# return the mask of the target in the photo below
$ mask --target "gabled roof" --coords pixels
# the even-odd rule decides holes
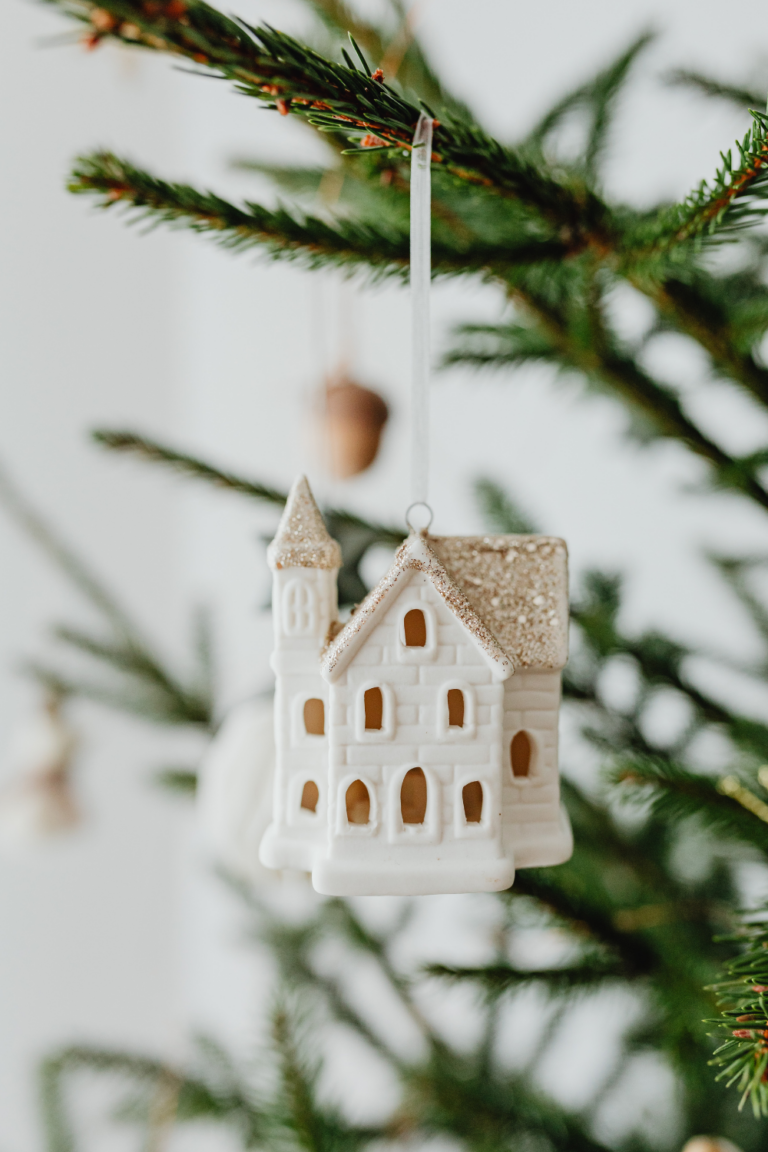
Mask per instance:
[[[341,550],[339,545],[329,534],[305,476],[300,475],[291,488],[277,532],[267,551],[268,564],[274,569],[297,567],[328,569],[337,569],[341,567]]]
[[[333,681],[342,673],[366,639],[381,612],[393,601],[399,590],[415,570],[425,573],[448,607],[471,635],[499,678],[504,680],[513,672],[513,664],[468,598],[452,579],[431,547],[432,540],[424,534],[412,534],[396,553],[394,564],[388,573],[357,608],[349,621],[329,644],[320,668],[326,679]]]
[[[501,535],[477,537],[429,537],[429,546],[442,563],[451,579],[461,590],[517,668],[561,669],[564,665],[568,654],[568,595],[567,550],[564,540],[554,537],[531,535]]]

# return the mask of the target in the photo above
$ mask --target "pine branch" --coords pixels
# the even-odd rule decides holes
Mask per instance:
[[[479,509],[490,529],[503,534],[533,534],[537,531],[529,518],[500,486],[488,478],[480,478],[474,482],[474,495]]]
[[[154,701],[151,711],[156,719],[171,723],[187,723],[200,724],[210,727],[212,723],[212,702],[208,685],[204,685],[201,691],[186,688],[146,650],[108,638],[95,637],[78,628],[61,624],[54,629],[55,637],[69,646],[102,662],[133,683],[134,712],[139,706],[139,700]],[[98,691],[104,690],[104,685],[99,685]]]
[[[752,675],[768,678],[768,606],[758,597],[750,586],[749,577],[753,570],[768,567],[768,559],[761,557],[756,558],[726,556],[710,552],[707,557],[717,568],[746,611],[750,620],[763,642],[766,652],[764,659],[754,667],[746,667],[742,664],[736,666]]]
[[[566,871],[554,874],[541,869],[527,869],[516,874],[514,888],[509,891],[512,899],[525,896],[533,898],[559,920],[572,928],[576,939],[585,939],[592,944],[606,950],[608,959],[615,958],[617,967],[625,978],[633,979],[650,974],[656,966],[654,952],[648,943],[634,934],[617,927],[612,909],[602,906],[598,893],[578,892],[569,885],[568,871],[573,871],[578,861]]]
[[[109,684],[102,679],[86,679],[51,667],[37,660],[26,660],[21,666],[23,671],[51,690],[65,696],[77,696],[117,711],[124,712],[154,723],[175,725],[180,724],[200,725],[213,732],[215,724],[209,710],[195,700],[190,704],[185,698],[171,696],[138,679],[130,680],[127,685]]]
[[[120,1079],[138,1088],[146,1095],[161,1086],[171,1087],[175,1096],[173,1119],[175,1123],[204,1120],[236,1128],[247,1146],[259,1145],[269,1132],[265,1114],[232,1075],[216,1084],[188,1075],[152,1058],[92,1046],[70,1046],[42,1061],[39,1076],[42,1112],[48,1152],[76,1152],[74,1129],[65,1103],[64,1085],[74,1074],[83,1073]],[[151,1111],[148,1103],[142,1111],[151,1123]]]
[[[212,689],[209,679],[204,676],[198,688],[188,688],[166,668],[124,609],[69,545],[63,541],[13,483],[5,472],[0,469],[0,501],[19,526],[44,552],[76,589],[103,617],[113,635],[103,638],[94,638],[75,628],[60,626],[55,633],[59,639],[105,662],[134,682],[128,692],[76,679],[33,661],[26,662],[26,670],[45,685],[68,695],[80,694],[98,702],[161,722],[212,725]]]
[[[287,494],[257,482],[223,471],[204,461],[132,432],[99,429],[92,432],[93,440],[111,450],[132,452],[152,462],[166,465],[183,474],[279,507],[283,507],[287,499]],[[404,530],[368,521],[344,509],[324,510],[325,520],[352,528],[356,528],[375,535],[377,543],[399,546],[405,535]]]
[[[92,438],[96,443],[113,451],[134,453],[150,462],[163,464],[183,475],[202,480],[215,486],[282,508],[287,500],[287,494],[253,480],[246,479],[215,467],[197,458],[132,432],[100,429],[92,431]]]
[[[587,1124],[578,1116],[555,1104],[552,1097],[544,1094],[524,1076],[510,1076],[499,1072],[489,1077],[475,1055],[464,1056],[445,1050],[434,1055],[427,1066],[418,1066],[406,1081],[406,1098],[402,1119],[395,1117],[393,1133],[422,1134],[427,1138],[442,1135],[476,1152],[489,1152],[493,1149],[518,1149],[542,1147],[555,1152],[607,1152],[606,1146],[592,1135]],[[634,1152],[644,1152],[649,1146],[640,1139]]]
[[[588,963],[545,969],[522,970],[507,963],[473,968],[460,968],[437,964],[428,965],[425,969],[426,974],[445,979],[451,982],[475,983],[494,997],[502,993],[533,987],[564,997],[569,994],[594,990],[610,981],[624,980],[624,974],[619,965],[592,960]]]
[[[278,1065],[281,1085],[280,1097],[283,1104],[283,1125],[291,1130],[297,1146],[309,1152],[323,1152],[325,1146],[323,1117],[319,1114],[316,1104],[316,1090],[319,1073],[319,1065],[311,1066],[305,1046],[309,1036],[303,1036],[304,1045],[300,1044],[295,1034],[295,1026],[285,1007],[278,1007],[272,1018],[272,1034],[274,1045],[279,1061]]]
[[[99,430],[92,434],[97,442],[112,450],[132,452],[154,463],[160,463],[184,474],[260,501],[282,507],[287,499],[286,494],[257,482],[221,470],[206,462],[131,432]],[[324,509],[324,516],[329,532],[341,544],[343,561],[338,580],[339,602],[343,605],[359,603],[368,591],[360,573],[360,564],[371,547],[378,544],[393,547],[399,546],[406,534],[404,530],[368,521],[345,509]]]
[[[186,767],[168,767],[156,770],[152,777],[154,783],[170,792],[176,793],[182,796],[195,796],[199,779],[197,769]]]
[[[742,108],[750,109],[764,105],[766,97],[765,91],[761,91],[723,82],[694,70],[680,68],[669,71],[663,78],[671,86],[679,86],[691,88],[699,93],[711,98],[722,99],[735,104]]]
[[[347,1124],[333,1108],[320,1103],[318,1089],[321,1061],[312,1059],[312,1039],[307,1022],[297,1018],[297,1012],[280,1003],[272,1015],[272,1040],[277,1057],[280,1082],[276,1101],[272,1109],[274,1129],[269,1146],[274,1148],[286,1143],[289,1149],[302,1149],[306,1152],[351,1152],[385,1136],[385,1129],[371,1127],[365,1128]]]
[[[565,120],[579,112],[587,113],[589,124],[585,149],[579,164],[589,182],[594,183],[597,178],[599,166],[606,146],[608,133],[614,113],[617,99],[637,58],[654,38],[654,33],[646,32],[636,38],[618,58],[589,81],[568,92],[542,117],[526,138],[525,144],[541,150]]]
[[[765,287],[761,284],[755,285],[748,298],[749,321],[754,327],[745,349],[738,338],[733,310],[734,285],[731,278],[724,291],[720,291],[716,277],[689,276],[684,280],[669,276],[656,284],[641,277],[633,283],[653,300],[662,318],[670,322],[673,328],[690,336],[708,353],[717,372],[739,383],[763,405],[768,406],[768,370],[756,360],[751,351],[752,346],[763,335],[766,325],[755,311],[764,309]]]
[[[611,335],[594,316],[590,341],[586,341],[564,313],[529,287],[519,285],[509,290],[510,294],[530,316],[533,324],[463,325],[455,331],[465,342],[455,344],[444,357],[444,365],[468,364],[478,368],[493,367],[545,360],[561,368],[574,369],[609,390],[643,418],[647,430],[655,436],[677,440],[711,464],[716,483],[726,490],[743,493],[763,508],[768,509],[768,493],[758,478],[757,469],[749,461],[732,457],[701,431],[684,411],[676,394],[668,387],[657,382],[614,344]]]
[[[686,662],[695,654],[692,650],[656,632],[648,631],[636,637],[628,636],[618,627],[618,582],[596,572],[586,574],[584,581],[584,594],[571,604],[571,616],[593,656],[598,669],[611,657],[622,656],[630,658],[641,674],[644,684],[649,688],[662,686],[674,689],[687,699],[694,708],[697,722],[722,727],[736,746],[752,757],[763,760],[768,754],[768,726],[741,715],[726,707],[696,686],[684,672]],[[591,688],[584,689],[574,677],[576,671],[572,661],[565,679],[565,691],[571,698],[598,703]],[[634,744],[637,751],[645,751],[652,757],[659,752],[643,742]]]
[[[718,779],[706,776],[665,760],[620,756],[611,774],[612,780],[627,796],[648,805],[650,812],[667,824],[696,816],[722,837],[735,837],[740,841],[768,853],[768,807],[732,777]],[[753,801],[752,812],[744,803],[745,796]],[[762,805],[762,815],[756,817],[754,805]]]
[[[17,487],[4,468],[0,467],[0,502],[6,511],[29,538],[40,547],[57,568],[65,575],[72,584],[110,623],[119,635],[136,639],[138,631],[117,601],[68,544],[61,539]]]
[[[197,191],[192,186],[164,181],[110,153],[98,153],[79,158],[68,183],[69,192],[92,195],[101,209],[119,207],[131,213],[134,222],[164,223],[212,236],[220,245],[234,251],[245,251],[257,246],[273,258],[294,259],[311,269],[332,265],[344,268],[364,268],[375,278],[390,275],[408,276],[410,244],[408,231],[370,221],[358,222],[338,217],[331,222],[281,208],[273,211],[247,201],[242,208],[212,193]],[[561,259],[568,250],[564,243],[555,239],[524,238],[503,248],[475,241],[452,246],[436,237],[431,250],[434,276],[480,274],[502,277],[514,266]]]
[[[380,274],[403,273],[408,264],[408,238],[367,225],[338,220],[334,226],[314,216],[301,216],[281,208],[273,212],[249,201],[240,207],[212,193],[198,191],[190,186],[161,180],[110,153],[96,153],[78,160],[69,180],[68,188],[72,193],[93,195],[98,206],[105,209],[120,207],[133,213],[133,220],[169,224],[212,236],[219,245],[234,251],[245,251],[257,246],[271,256],[300,260],[305,267],[318,268],[329,263],[341,267],[364,267]]]
[[[397,971],[391,960],[387,946],[387,940],[376,935],[365,927],[350,905],[344,901],[336,899],[327,902],[320,914],[322,922],[330,928],[340,929],[343,935],[353,946],[373,959],[410,1017],[432,1048],[441,1047],[441,1042],[412,996],[412,982]]]
[[[401,0],[388,0],[395,21],[384,27],[364,19],[359,12],[341,0],[308,0],[309,4],[329,31],[341,37],[353,37],[370,59],[377,62],[383,71],[385,80],[390,83],[397,80],[404,89],[415,91],[421,99],[432,105],[446,108],[463,118],[470,118],[467,108],[456,96],[449,92],[429,61],[424,49],[414,34],[414,24],[418,17],[417,9],[412,6],[407,11]]]
[[[765,400],[768,393],[766,378],[752,357],[733,355],[723,329],[706,341],[707,328],[661,284],[663,260],[688,242],[743,227],[761,217],[765,182],[765,123],[756,112],[754,130],[741,146],[743,164],[735,172],[728,157],[711,188],[704,184],[681,205],[637,222],[624,210],[620,228],[607,207],[592,194],[554,178],[550,172],[495,142],[472,124],[447,122],[436,131],[434,164],[481,188],[517,198],[558,232],[503,251],[476,241],[473,252],[460,247],[442,257],[437,244],[435,270],[457,271],[457,257],[464,271],[482,272],[485,262],[493,275],[529,261],[561,258],[589,247],[678,320],[683,330],[703,340],[716,364],[736,373],[736,378]],[[295,41],[270,29],[252,30],[222,16],[200,1],[165,0],[165,7],[140,0],[113,0],[97,8],[91,0],[50,0],[92,28],[92,37],[114,37],[156,49],[185,54],[235,81],[250,94],[269,100],[279,91],[280,110],[299,113],[321,129],[353,131],[352,139],[381,139],[395,157],[408,147],[419,109],[358,68],[333,64]],[[361,224],[362,236],[345,224],[335,229],[323,221],[297,219],[286,212],[268,213],[255,204],[244,210],[205,193],[167,184],[153,210],[166,220],[183,220],[199,230],[217,232],[222,241],[238,247],[258,241],[280,255],[299,255],[314,268],[327,261],[358,262],[379,271],[397,266],[396,241],[370,224]],[[593,99],[602,91],[608,109],[614,89],[639,45],[634,45],[594,89]],[[737,467],[736,487],[740,487],[743,468]],[[111,192],[131,198],[131,190]],[[94,11],[99,14],[96,27],[90,18]],[[151,190],[136,189],[139,199]]]
[[[753,125],[741,142],[737,141],[738,162],[734,168],[732,151],[722,155],[722,166],[717,171],[711,184],[704,180],[679,204],[662,210],[648,221],[640,224],[623,239],[623,246],[628,262],[643,260],[654,254],[669,254],[678,246],[694,241],[701,243],[725,239],[762,219],[768,209],[763,203],[768,197],[768,114],[751,110]]]
[[[88,28],[88,36],[180,55],[234,83],[238,91],[266,103],[272,109],[301,116],[319,131],[344,132],[363,155],[372,141],[396,155],[409,151],[421,108],[399,96],[391,87],[361,70],[343,50],[347,66],[335,64],[285,34],[265,26],[257,29],[227,18],[201,0],[169,0],[152,4],[141,0],[47,0]],[[435,130],[433,161],[455,177],[494,194],[522,201],[563,233],[563,241],[569,250],[578,251],[593,243],[603,248],[615,235],[609,211],[600,199],[578,182],[572,186],[541,170],[513,149],[505,147],[470,122],[453,120],[441,123]]]
[[[756,922],[748,923],[733,940],[742,945],[742,952],[725,964],[725,974],[728,979],[714,986],[722,1012],[721,1018],[708,1021],[730,1037],[717,1048],[712,1063],[722,1068],[718,1078],[725,1080],[728,1088],[735,1084],[741,1095],[740,1108],[749,1100],[756,1118],[768,1116],[768,963],[768,927],[762,917]]]
[[[438,236],[434,244],[435,273],[476,273],[504,277],[515,267],[536,261],[561,259],[591,246],[599,260],[607,260],[708,349],[716,366],[729,372],[764,401],[768,398],[768,376],[750,355],[734,353],[723,325],[715,333],[675,296],[674,283],[665,284],[659,261],[686,241],[744,226],[758,218],[763,210],[756,200],[764,194],[765,124],[756,113],[755,129],[742,147],[742,169],[731,173],[728,160],[710,188],[704,185],[682,205],[636,224],[624,213],[629,226],[622,237],[607,208],[592,195],[556,180],[545,169],[493,141],[473,125],[450,123],[438,129],[443,155],[435,153],[434,163],[463,178],[516,198],[558,230],[557,235],[530,238],[504,246],[474,239],[470,245],[442,246]],[[300,258],[312,268],[329,262],[368,267],[376,274],[403,270],[407,261],[407,236],[378,228],[378,222],[331,224],[313,217],[299,218],[283,209],[271,213],[255,204],[239,208],[211,194],[157,180],[110,157],[96,157],[93,172],[86,166],[74,175],[73,188],[107,196],[164,220],[215,234],[221,242],[236,249],[259,243],[274,255]],[[88,23],[90,12],[114,12],[113,21],[133,20],[128,41],[190,53],[193,36],[196,55],[234,75],[255,55],[274,80],[280,67],[296,81],[303,65],[312,83],[329,85],[337,97],[342,90],[363,117],[373,109],[394,116],[393,129],[403,133],[403,118],[412,117],[392,156],[398,156],[408,141],[419,110],[413,105],[407,113],[401,99],[357,69],[333,64],[287,37],[268,29],[248,32],[197,0],[182,10],[181,23],[153,4],[150,19],[143,0],[110,0],[110,5],[95,10],[90,0],[51,0]],[[386,140],[386,128],[341,111],[328,92],[329,108],[309,113],[305,95],[292,100],[288,87],[266,82],[269,98],[280,88],[281,108],[309,116],[315,126],[337,131],[341,122],[362,136]],[[605,111],[639,41],[594,89],[606,98]],[[722,471],[729,488],[751,487],[738,461],[734,472]],[[104,160],[118,165],[117,180],[102,170]],[[98,35],[124,37],[120,23]],[[209,55],[199,50],[208,36],[215,42]],[[249,94],[265,98],[261,87],[253,81]],[[146,36],[135,39],[144,19]],[[233,52],[240,63],[235,66],[226,54]]]

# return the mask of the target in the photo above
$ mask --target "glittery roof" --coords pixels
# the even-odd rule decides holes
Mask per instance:
[[[568,629],[568,600],[567,549],[563,540],[553,537],[525,535],[474,537],[429,537],[429,545],[449,574],[494,635],[516,668],[560,669],[567,660]]]
[[[268,564],[274,569],[297,567],[336,569],[341,567],[341,549],[329,534],[305,476],[297,477],[292,487],[276,534],[267,551]]]
[[[503,680],[513,672],[513,664],[470,600],[452,578],[431,547],[432,539],[423,535],[413,533],[397,551],[393,567],[357,608],[349,621],[335,637],[327,648],[322,664],[323,676],[333,681],[344,669],[365,640],[380,611],[394,599],[398,590],[414,570],[424,572],[452,612],[467,629],[489,661],[495,666],[496,674]]]

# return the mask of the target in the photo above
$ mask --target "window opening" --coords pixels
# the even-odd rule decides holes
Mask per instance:
[[[307,780],[303,787],[300,808],[315,814],[319,798],[319,790],[317,784],[311,780]]]
[[[348,823],[356,825],[365,825],[369,823],[370,817],[370,797],[367,786],[358,778],[350,784],[346,792],[346,810]]]
[[[511,741],[510,756],[512,772],[514,777],[529,777],[532,755],[531,739],[526,731],[519,731]]]
[[[303,716],[305,732],[310,735],[317,735],[321,736],[325,734],[324,719],[324,703],[322,699],[316,698],[310,698],[305,701],[303,711]]]
[[[383,694],[381,688],[377,687],[373,687],[364,691],[364,704],[365,730],[381,730],[383,726]]]
[[[286,587],[283,611],[283,619],[285,632],[289,635],[300,635],[312,632],[315,626],[315,603],[314,590],[302,581],[294,580]]]
[[[405,615],[403,623],[404,631],[405,645],[409,647],[425,647],[427,642],[427,627],[425,613],[420,609],[416,608],[408,611]]]
[[[472,781],[464,786],[462,790],[462,796],[465,818],[468,823],[480,823],[482,819],[483,799],[483,790],[480,781]]]
[[[447,694],[448,714],[448,721],[449,727],[463,728],[465,721],[465,702],[463,690],[455,689],[449,689]]]
[[[403,823],[412,825],[423,824],[425,819],[427,803],[427,782],[423,771],[419,766],[411,769],[406,773],[401,788],[401,811]]]

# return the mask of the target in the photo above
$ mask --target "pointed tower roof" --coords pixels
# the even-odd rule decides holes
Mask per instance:
[[[341,550],[339,545],[329,534],[305,476],[300,474],[291,488],[277,532],[267,551],[268,564],[274,569],[301,567],[327,569],[337,569],[341,567]]]

